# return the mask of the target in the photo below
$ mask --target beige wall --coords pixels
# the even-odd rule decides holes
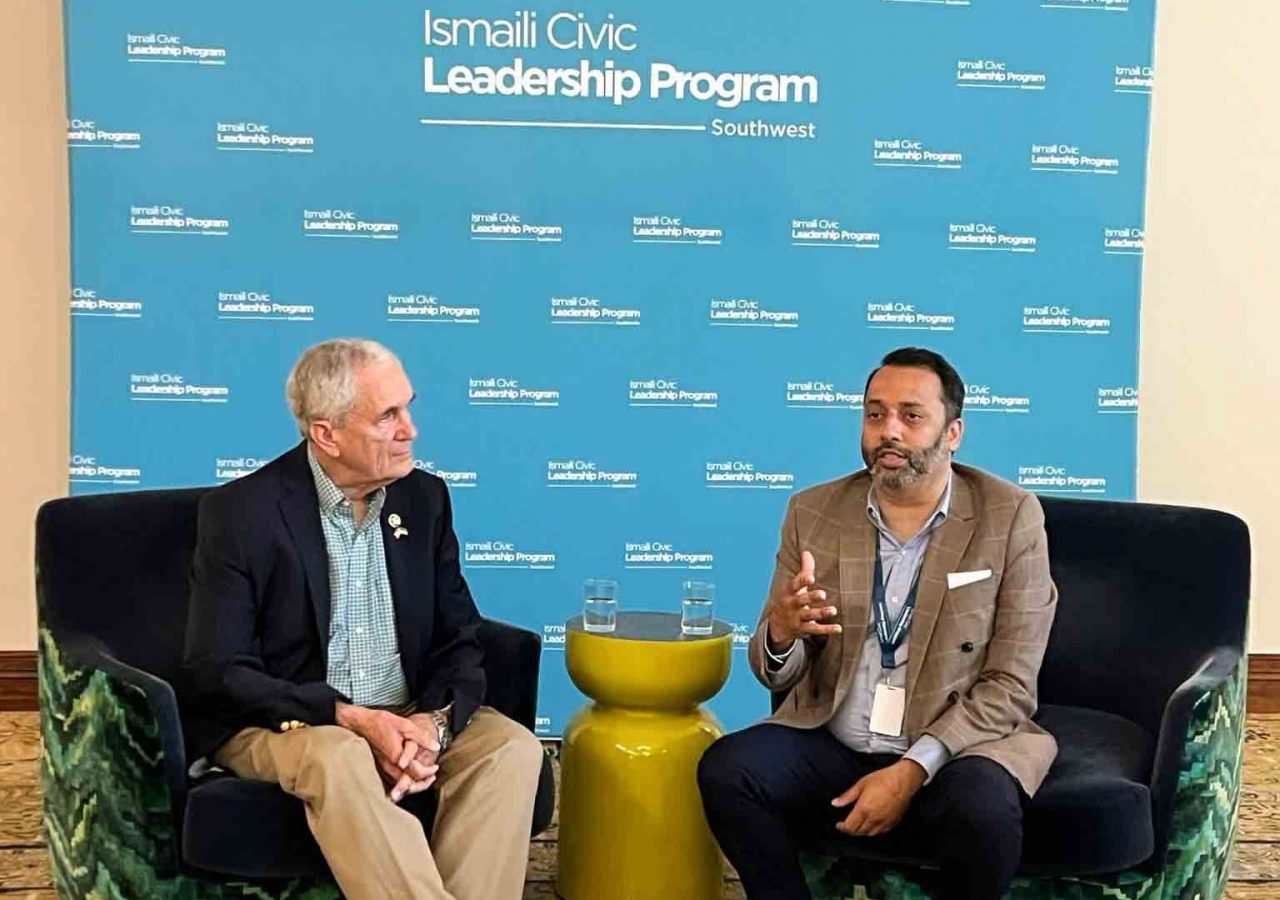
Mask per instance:
[[[1161,0],[1158,6],[1156,77],[1148,199],[1141,342],[1138,493],[1140,500],[1211,506],[1239,514],[1250,526],[1254,551],[1251,651],[1280,653],[1280,472],[1272,464],[1269,448],[1280,442],[1280,208],[1280,78],[1275,38],[1280,32],[1280,4],[1274,0],[1232,0],[1228,3]]]
[[[66,493],[69,432],[69,291],[68,206],[61,3],[50,0],[3,0],[0,4],[0,198],[0,302],[6,334],[5,352],[0,353],[0,420],[6,424],[5,516],[0,517],[0,650],[35,648],[35,619],[32,557],[34,512],[41,501]]]
[[[1280,546],[1280,477],[1271,468],[1268,448],[1280,438],[1280,350],[1280,249],[1270,245],[1280,232],[1280,86],[1273,36],[1280,33],[1280,1],[1234,0],[1227,6],[1202,0],[1160,0],[1148,210],[1142,330],[1139,435],[1139,499],[1214,506],[1236,512],[1250,523],[1256,550],[1252,650],[1280,653],[1280,562],[1266,549]],[[0,205],[12,214],[0,220],[0,291],[12,348],[0,357],[0,409],[10,434],[9,501],[0,536],[0,650],[34,647],[31,517],[39,501],[65,492],[69,424],[69,364],[67,208],[60,4],[49,0],[4,0],[0,5],[0,101],[6,139],[0,143]]]

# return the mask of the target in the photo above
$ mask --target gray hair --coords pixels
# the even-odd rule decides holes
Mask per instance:
[[[364,339],[333,339],[313,346],[304,351],[291,370],[286,383],[286,395],[293,415],[304,438],[308,436],[310,423],[320,419],[329,420],[337,427],[343,427],[357,400],[356,376],[365,366],[388,361],[400,362],[393,352],[375,341]]]

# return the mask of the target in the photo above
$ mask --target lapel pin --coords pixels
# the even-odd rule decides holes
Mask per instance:
[[[394,528],[398,528],[401,524],[402,521],[400,516],[396,513],[391,513],[388,517],[388,524]]]
[[[396,527],[393,532],[393,537],[398,540],[408,535],[408,529],[401,527]]]

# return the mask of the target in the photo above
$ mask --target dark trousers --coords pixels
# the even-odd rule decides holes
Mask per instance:
[[[899,846],[920,860],[934,860],[940,867],[941,896],[949,900],[999,900],[1014,875],[1022,850],[1022,817],[1026,796],[1017,782],[1003,767],[987,759],[970,757],[951,761],[914,797],[900,824],[882,836],[849,838],[834,828],[852,808],[835,809],[830,802],[865,775],[898,761],[896,756],[860,754],[845,747],[824,728],[806,730],[765,723],[721,738],[706,751],[699,765],[698,780],[707,819],[720,846],[741,877],[748,900],[809,900],[810,896],[796,853],[829,839],[865,841],[868,850],[891,851]]]

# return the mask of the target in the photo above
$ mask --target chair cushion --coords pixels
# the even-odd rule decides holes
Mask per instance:
[[[1145,861],[1153,852],[1153,830],[1149,783],[1155,743],[1142,727],[1117,715],[1075,707],[1044,705],[1035,720],[1058,740],[1059,754],[1040,789],[1027,806],[1024,819],[1024,849],[1019,874],[1073,876],[1116,872]],[[853,857],[880,865],[937,868],[937,849],[904,839],[899,842],[892,833],[880,838],[832,838],[819,841],[819,853]]]
[[[329,869],[310,832],[303,804],[272,783],[242,779],[228,773],[215,772],[194,783],[189,793],[185,810],[182,849],[183,863],[198,874],[260,879],[274,878],[329,877]],[[544,755],[532,825],[534,835],[547,829],[554,811],[554,784],[551,759]],[[402,799],[401,806],[419,818],[429,838],[439,796],[432,790]]]
[[[307,826],[303,805],[276,785],[214,773],[193,785],[188,795],[184,818],[182,858],[185,864],[203,872],[238,877],[304,877],[328,872],[327,867]]]
[[[1153,853],[1154,841],[1149,785],[1154,755],[1154,739],[1142,727],[1117,715],[1073,706],[1043,705],[1035,720],[1058,740],[1059,754],[1044,783],[1028,805],[1024,825],[1024,851],[1020,871],[1026,874],[1084,875],[1119,871],[1145,861]]]
[[[329,869],[309,829],[303,804],[273,783],[249,780],[219,773],[205,777],[190,790],[185,811],[183,838],[183,862],[202,873],[242,878],[280,878],[329,877]],[[404,806],[429,825],[434,818],[436,791],[405,798]]]

